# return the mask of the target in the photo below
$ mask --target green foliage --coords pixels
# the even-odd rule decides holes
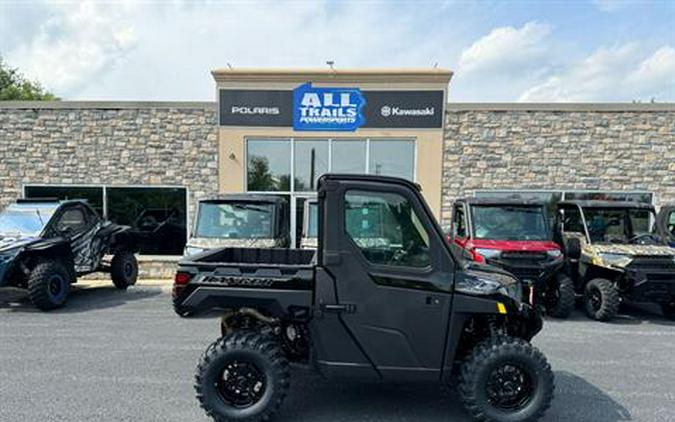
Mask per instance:
[[[56,100],[60,99],[44,89],[38,82],[29,80],[20,73],[18,69],[12,68],[5,64],[0,57],[0,101],[23,100],[39,100],[41,101]]]

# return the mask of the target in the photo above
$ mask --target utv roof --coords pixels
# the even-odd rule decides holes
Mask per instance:
[[[456,202],[463,202],[470,205],[510,205],[533,206],[544,206],[545,202],[541,200],[515,197],[468,197],[456,199]]]
[[[273,203],[278,204],[283,203],[288,201],[283,196],[275,195],[249,194],[225,194],[214,197],[200,200],[199,202],[212,203],[241,202]]]
[[[651,204],[638,202],[626,201],[591,200],[567,200],[558,202],[558,207],[569,205],[575,205],[584,208],[617,208],[619,209],[624,208],[647,209],[653,210],[654,206]]]
[[[404,184],[418,191],[421,191],[421,186],[407,179],[397,177],[376,175],[351,174],[329,173],[321,176],[319,180],[319,186],[326,181],[336,180],[362,181],[367,182],[388,183],[399,184]]]

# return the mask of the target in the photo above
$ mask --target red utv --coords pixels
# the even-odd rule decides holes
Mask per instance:
[[[517,198],[467,198],[457,200],[453,206],[451,231],[447,234],[447,241],[462,252],[464,256],[476,262],[488,264],[503,268],[518,277],[523,284],[523,300],[533,305],[539,306],[549,315],[559,318],[567,318],[575,306],[575,294],[572,281],[563,274],[564,257],[560,247],[553,241],[552,232],[549,227],[545,203]]]

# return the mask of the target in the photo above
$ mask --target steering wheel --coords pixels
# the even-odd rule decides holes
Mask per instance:
[[[409,255],[411,253],[415,246],[415,242],[411,240],[406,244],[405,248],[396,250],[392,256],[390,262],[395,263],[399,262]]]
[[[661,238],[656,235],[651,233],[644,233],[632,237],[629,239],[629,243],[644,244],[654,244],[659,243],[660,239]],[[652,242],[648,243],[643,242],[639,243],[640,239],[648,239]]]

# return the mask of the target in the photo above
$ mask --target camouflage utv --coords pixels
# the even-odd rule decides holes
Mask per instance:
[[[185,256],[195,255],[209,249],[227,247],[264,248],[288,248],[290,241],[289,216],[288,202],[283,196],[265,195],[238,194],[234,195],[224,195],[218,198],[203,200],[199,201],[195,227],[185,247]]]
[[[557,236],[566,256],[566,270],[574,282],[576,293],[583,295],[584,308],[589,317],[602,321],[611,320],[617,314],[621,300],[658,303],[668,318],[675,319],[675,250],[657,233],[655,208],[650,204],[593,200],[589,201],[563,201],[558,204]]]

